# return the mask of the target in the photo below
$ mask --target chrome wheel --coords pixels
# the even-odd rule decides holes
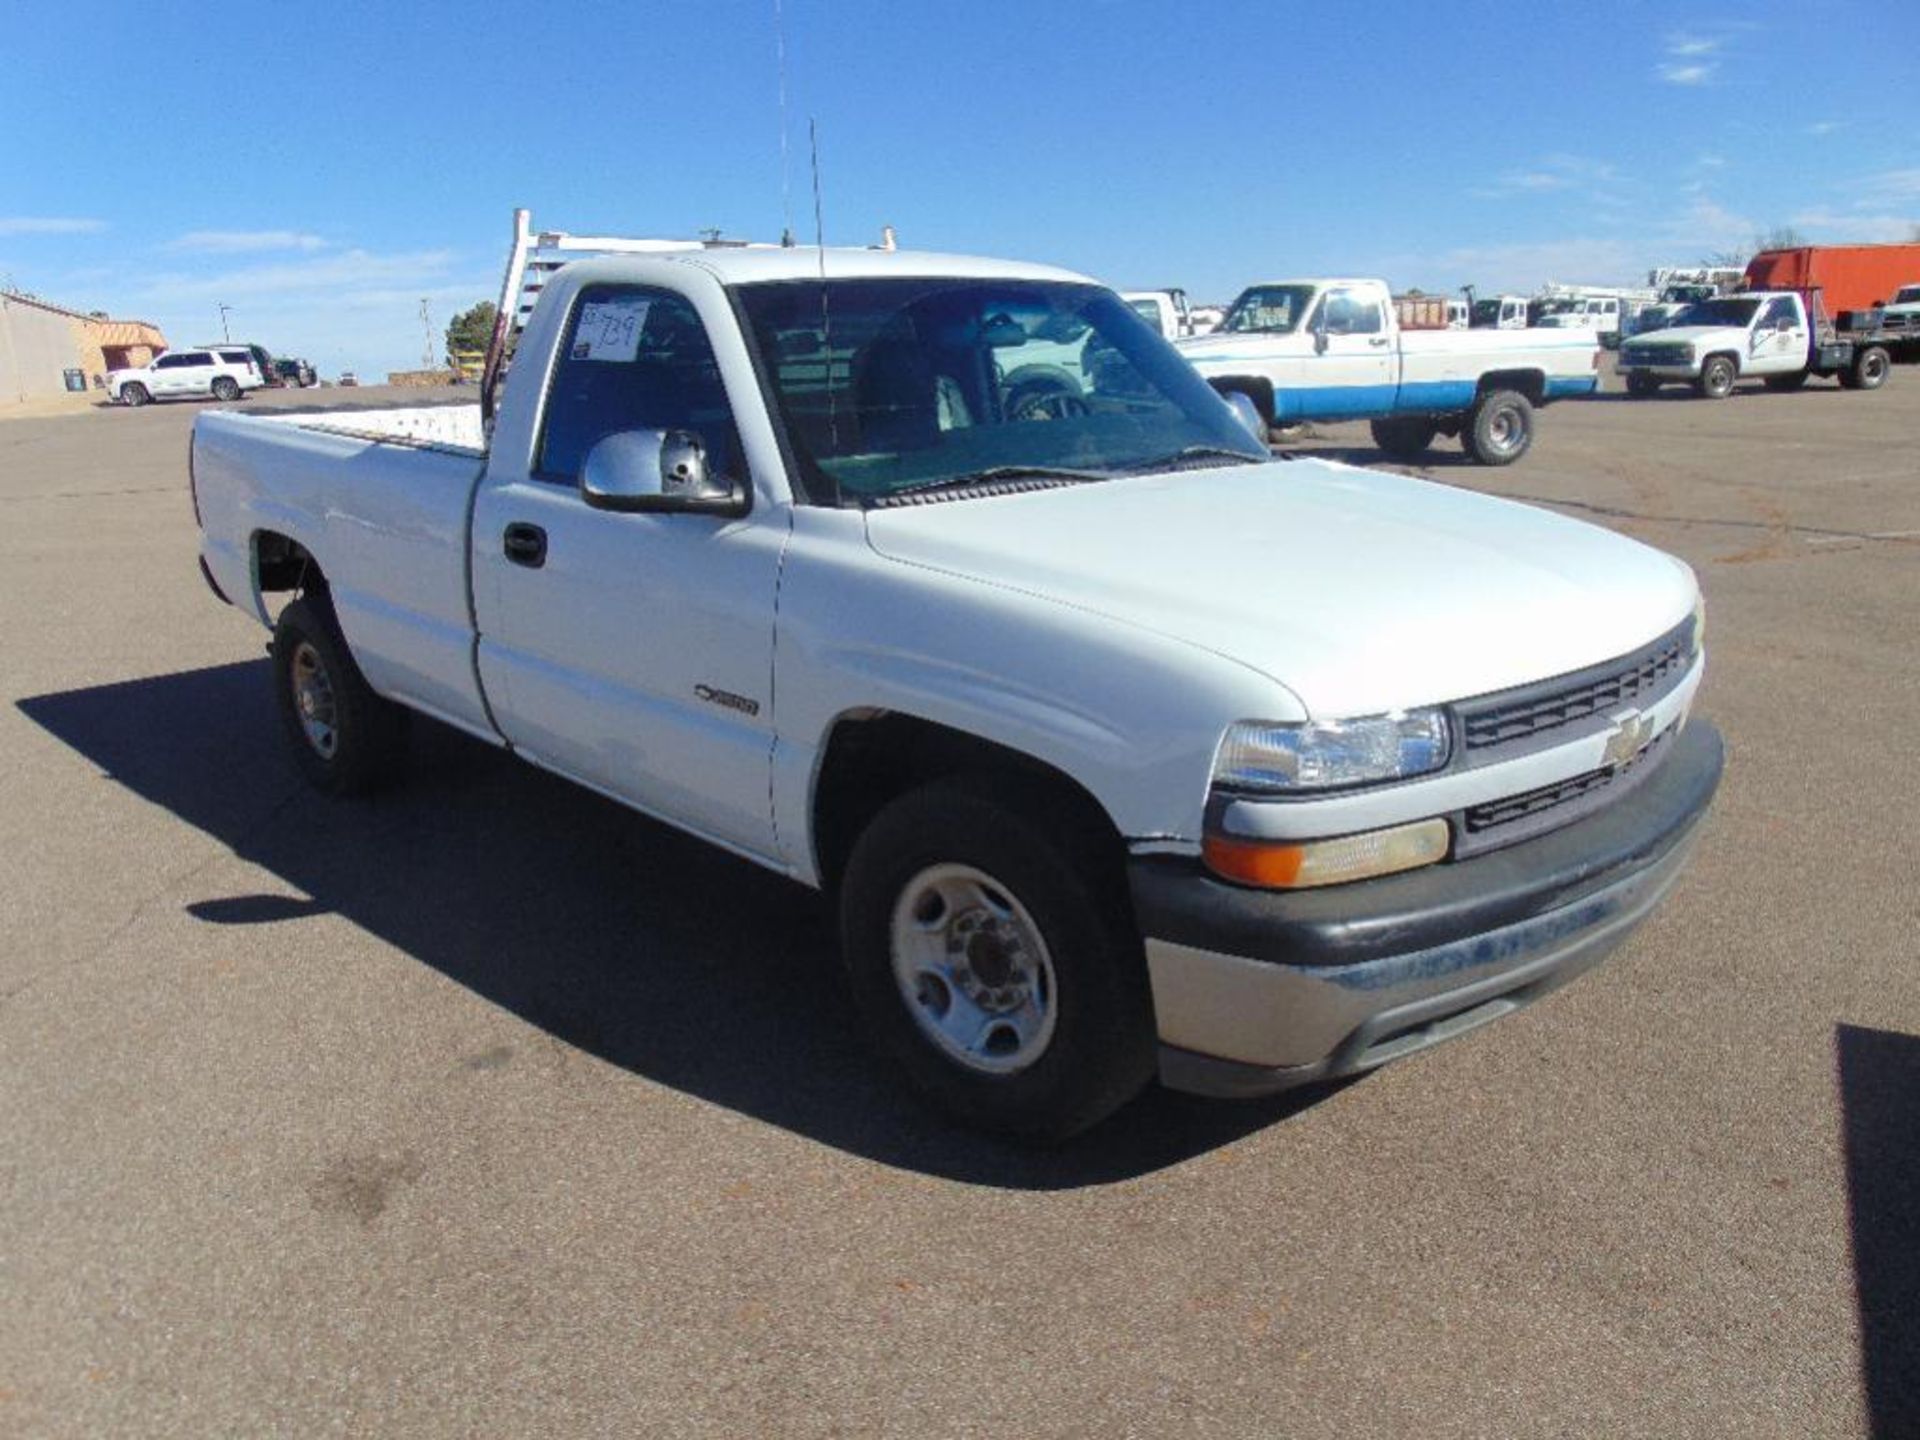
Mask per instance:
[[[901,999],[923,1034],[951,1059],[970,1070],[993,1075],[1010,1075],[1030,1067],[1048,1049],[1059,1012],[1053,962],[1037,923],[1015,897],[988,874],[961,864],[937,864],[918,872],[901,890],[892,911],[890,942],[893,973]]]
[[[296,647],[291,662],[291,681],[294,703],[303,734],[312,750],[325,760],[332,760],[338,748],[337,707],[333,687],[321,656],[311,643],[301,640]]]
[[[1512,449],[1523,430],[1517,414],[1511,408],[1501,407],[1490,416],[1487,431],[1487,437],[1491,447],[1502,452]]]

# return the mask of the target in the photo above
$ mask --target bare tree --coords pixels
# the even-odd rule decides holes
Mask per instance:
[[[1809,243],[1803,235],[1790,225],[1777,225],[1756,235],[1753,243],[1755,252],[1799,248]]]

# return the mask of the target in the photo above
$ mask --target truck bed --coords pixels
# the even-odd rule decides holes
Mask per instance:
[[[474,673],[468,583],[468,512],[486,457],[477,405],[366,407],[268,412],[206,411],[195,420],[192,449],[193,492],[207,542],[202,552],[215,585],[232,601],[270,625],[272,618],[258,584],[258,556],[287,540],[316,558],[326,573],[340,625],[375,689],[476,734],[493,736]]]
[[[350,437],[381,444],[395,444],[446,451],[483,459],[485,452],[485,440],[478,402],[398,407],[365,406],[301,408],[249,415],[249,419],[292,425],[302,429]]]

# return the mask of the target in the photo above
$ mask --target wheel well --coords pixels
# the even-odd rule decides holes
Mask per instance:
[[[300,543],[281,533],[263,530],[255,532],[252,541],[254,569],[258,587],[262,593],[296,591],[321,598],[327,597],[327,582],[318,564]]]
[[[1739,355],[1733,351],[1716,351],[1709,353],[1701,359],[1702,374],[1707,363],[1716,358],[1726,358],[1732,365],[1736,375],[1743,373]]]
[[[876,814],[894,799],[932,781],[965,774],[1010,775],[1030,784],[1029,793],[1046,804],[1050,815],[1078,832],[1110,866],[1109,873],[1118,878],[1125,845],[1109,816],[1089,791],[1059,769],[1016,750],[918,717],[883,711],[864,711],[840,718],[830,732],[815,783],[812,826],[815,857],[823,888],[835,888],[854,844]]]
[[[1521,394],[1536,406],[1543,402],[1545,387],[1544,373],[1539,371],[1518,370],[1489,372],[1480,377],[1476,390],[1476,400],[1498,390],[1512,390]]]
[[[1262,418],[1272,425],[1275,415],[1275,407],[1272,382],[1266,378],[1254,376],[1227,376],[1210,379],[1208,383],[1223,397],[1236,392],[1245,394],[1252,401]]]

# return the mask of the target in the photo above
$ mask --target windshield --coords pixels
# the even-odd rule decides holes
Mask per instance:
[[[1160,323],[1160,314],[1158,304],[1152,299],[1137,299],[1126,302],[1132,310],[1151,325],[1158,328]]]
[[[1899,304],[1920,303],[1920,285],[1914,286],[1902,286],[1895,296],[1893,303]]]
[[[1255,286],[1243,292],[1234,302],[1218,329],[1230,333],[1290,333],[1297,329],[1314,294],[1314,287],[1310,285]]]
[[[1691,305],[1674,319],[1675,327],[1708,326],[1745,327],[1752,321],[1760,305],[1758,299],[1718,298]]]
[[[735,291],[755,341],[759,370],[800,471],[805,498],[823,504],[873,504],[912,491],[1018,479],[1082,481],[1203,463],[1215,465],[1270,458],[1233,412],[1159,333],[1114,294],[1095,285],[944,278],[830,281],[744,285]]]

